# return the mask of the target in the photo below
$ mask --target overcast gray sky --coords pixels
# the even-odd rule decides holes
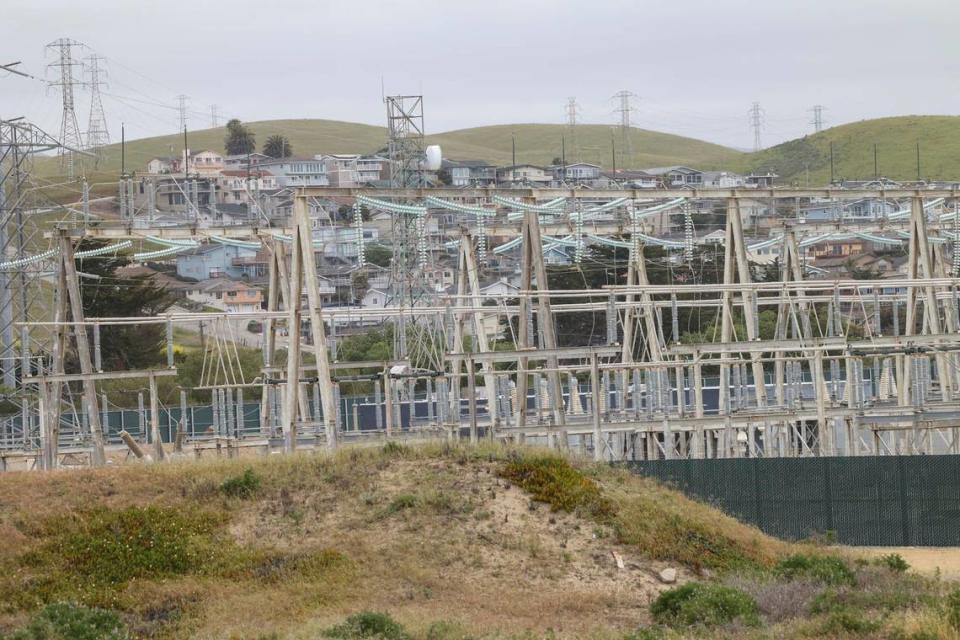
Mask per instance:
[[[810,106],[823,104],[828,125],[881,116],[908,114],[955,114],[960,112],[960,3],[955,0],[719,0],[652,1],[482,0],[476,2],[355,0],[190,0],[182,3],[165,0],[0,0],[0,64],[22,59],[24,71],[52,79],[44,44],[64,36],[80,41],[105,58],[110,77],[104,101],[112,138],[119,139],[119,121],[125,120],[129,138],[173,132],[177,128],[176,94],[188,94],[191,129],[210,126],[209,105],[217,103],[222,116],[253,120],[277,118],[325,118],[382,124],[381,77],[388,93],[423,93],[428,133],[481,125],[523,122],[564,123],[567,97],[576,96],[583,123],[615,123],[613,93],[625,89],[637,94],[632,121],[637,126],[695,137],[742,148],[753,145],[746,112],[755,99],[766,111],[762,142],[767,146],[812,131]],[[0,74],[0,117],[25,116],[55,132],[59,129],[60,95],[38,82]],[[85,130],[89,100],[83,91],[77,96],[79,125]]]

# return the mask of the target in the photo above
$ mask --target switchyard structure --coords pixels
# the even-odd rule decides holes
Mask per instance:
[[[408,185],[388,188],[298,188],[289,220],[276,227],[255,225],[138,227],[127,221],[89,226],[81,220],[49,231],[45,251],[0,266],[8,278],[27,265],[52,261],[57,294],[52,317],[13,322],[25,334],[15,384],[26,403],[21,417],[3,422],[1,461],[48,469],[67,463],[100,464],[124,451],[160,459],[173,450],[293,450],[399,438],[487,438],[574,448],[602,460],[960,453],[960,315],[957,268],[959,190],[734,189],[622,190],[466,188],[436,189]],[[316,200],[354,203],[408,221],[450,214],[459,222],[446,250],[457,256],[457,290],[417,302],[400,297],[384,308],[324,307],[320,293],[309,204]],[[84,259],[148,244],[162,248],[134,253],[134,260],[167,258],[209,241],[265,249],[270,256],[266,310],[244,313],[171,313],[145,318],[89,318],[82,315],[76,244],[87,237],[108,241]],[[203,418],[182,399],[178,410],[157,406],[157,378],[176,375],[172,333],[177,326],[224,323],[232,318],[263,323],[263,371],[254,381],[236,375],[230,341],[216,339],[200,386],[212,396]],[[724,214],[722,282],[715,284],[651,284],[645,254],[663,249],[678,268],[690,259],[692,239],[659,238],[645,223],[666,211],[694,219],[703,203]],[[804,252],[822,241],[850,238],[907,249],[906,276],[880,280],[822,279],[812,274]],[[330,336],[343,321],[389,320],[396,331],[403,317],[430,333],[424,353],[375,362],[339,362]],[[869,223],[775,221],[768,238],[751,241],[744,232],[745,207],[761,203],[771,211],[800,199],[841,202],[873,197],[902,203],[902,209]],[[167,327],[168,366],[156,370],[104,371],[99,352],[100,332],[109,326],[159,324]],[[599,244],[627,253],[626,280],[597,289],[549,289],[546,255],[555,247],[570,247],[577,262]],[[150,389],[134,428],[118,431],[97,382],[116,378],[143,378]],[[496,295],[480,290],[481,251],[520,253],[520,290]],[[586,312],[606,317],[606,339],[558,340],[555,321],[565,314]],[[681,309],[707,310],[717,318],[713,337],[683,343],[676,319]],[[777,278],[758,278],[750,256],[763,249],[779,254]],[[772,338],[761,336],[760,314],[771,309],[777,316]],[[363,397],[342,398],[339,386],[348,381],[367,385]],[[83,400],[78,407],[64,407],[63,388],[73,384]],[[490,326],[506,327],[507,340],[492,343]],[[68,349],[76,353],[75,371],[64,357]]]

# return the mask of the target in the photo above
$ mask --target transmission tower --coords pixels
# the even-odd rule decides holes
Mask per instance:
[[[83,149],[83,144],[75,110],[74,95],[75,87],[84,85],[78,78],[74,68],[82,66],[80,62],[73,59],[73,47],[84,47],[82,43],[65,38],[61,38],[47,45],[47,49],[52,50],[56,57],[56,61],[47,66],[58,69],[59,79],[50,83],[50,86],[59,87],[62,95],[62,117],[60,133],[60,141],[62,145],[57,151],[61,159],[61,165],[68,177],[74,177],[75,163],[74,152],[67,149]]]
[[[210,106],[211,112],[211,127],[215,128],[219,127],[218,105],[214,104]]]
[[[189,96],[181,94],[177,96],[179,116],[179,131],[183,131],[186,127],[188,122],[187,109],[187,101]]]
[[[99,162],[102,155],[102,147],[110,143],[101,94],[101,86],[105,84],[101,79],[106,73],[99,63],[105,59],[96,55],[91,55],[86,58],[87,62],[86,71],[90,76],[89,84],[91,95],[90,113],[87,132],[87,147],[95,150]]]
[[[761,132],[763,121],[763,111],[760,106],[760,102],[754,102],[751,108],[748,112],[750,126],[752,127],[754,135],[754,151],[758,151],[762,149]]]
[[[578,157],[578,152],[576,134],[576,126],[578,122],[578,117],[580,109],[575,97],[569,97],[566,104],[566,114],[568,133],[572,153],[574,157]]]
[[[632,160],[632,145],[630,133],[631,127],[631,114],[634,110],[631,104],[631,100],[637,96],[633,93],[626,90],[621,90],[612,97],[619,102],[615,111],[620,117],[619,127],[621,135],[621,156],[627,161],[622,163],[625,165]]]
[[[822,131],[824,122],[823,117],[823,113],[824,107],[821,105],[816,105],[810,110],[813,114],[813,118],[810,123],[814,126],[815,133],[819,133]]]

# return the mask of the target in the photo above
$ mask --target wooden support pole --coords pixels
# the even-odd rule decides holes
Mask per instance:
[[[312,238],[312,226],[310,222],[308,205],[306,197],[298,194],[294,199],[295,238],[300,238],[296,246],[301,254],[300,261],[305,279],[308,299],[308,312],[312,333],[314,354],[321,402],[323,410],[323,420],[327,449],[337,449],[338,439],[337,405],[330,373],[328,348],[325,327],[321,312],[322,306]],[[295,307],[299,305],[299,289],[296,296],[290,295]]]
[[[157,384],[155,376],[151,375],[148,378],[149,383],[150,405],[150,418],[151,438],[154,444],[155,458],[158,461],[162,461],[166,458],[163,446],[159,425],[159,406]]]
[[[287,312],[288,343],[286,379],[283,414],[283,429],[285,441],[285,451],[290,452],[296,451],[299,399],[301,308],[300,300],[303,278],[301,243],[303,239],[298,225],[294,227],[291,253]],[[294,198],[295,206],[299,198]]]
[[[591,384],[592,402],[593,446],[594,460],[599,462],[603,460],[602,440],[603,436],[601,418],[601,395],[600,378],[598,357],[595,353],[591,355]]]
[[[65,276],[72,318],[75,323],[81,323],[84,319],[83,305],[76,268],[72,241],[67,235],[61,234],[60,243],[61,262]],[[91,379],[85,379],[82,383],[85,409],[89,417],[93,448],[91,459],[93,466],[102,466],[105,462],[104,441],[95,382]],[[81,373],[87,376],[94,373],[86,327],[81,324],[75,324],[75,337]]]

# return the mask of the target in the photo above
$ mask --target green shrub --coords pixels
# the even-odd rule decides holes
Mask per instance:
[[[820,632],[825,635],[831,634],[835,634],[843,632],[851,634],[865,634],[875,632],[881,627],[881,623],[866,618],[862,611],[848,607],[840,607],[831,611]]]
[[[383,445],[382,451],[385,455],[390,456],[403,457],[411,451],[409,446],[393,441],[389,441]]]
[[[946,615],[948,623],[954,628],[960,630],[960,589],[952,591],[947,597],[945,602],[946,608]]]
[[[691,582],[664,592],[651,604],[651,612],[656,622],[671,625],[694,625],[715,626],[736,621],[749,625],[759,625],[758,608],[756,602],[747,594],[733,588],[715,584]]]
[[[46,606],[36,614],[25,627],[8,636],[8,640],[122,640],[129,637],[124,625],[115,612],[93,608],[89,608],[69,603],[59,603]]]
[[[552,510],[570,512],[581,510],[594,519],[604,523],[612,520],[615,510],[613,504],[603,496],[599,487],[594,481],[572,466],[564,459],[552,456],[538,456],[517,459],[507,463],[499,472],[501,476],[512,481],[532,495],[535,500],[549,504]]]
[[[775,568],[778,573],[788,579],[794,579],[800,577],[814,579],[829,585],[855,585],[855,577],[848,565],[840,558],[829,556],[798,554],[793,554],[781,560]]]
[[[432,623],[427,631],[426,640],[470,640],[472,637],[460,623],[443,620],[439,620]]]
[[[639,628],[633,632],[629,633],[623,637],[623,640],[662,640],[665,636],[663,629],[656,627],[647,627],[643,628]]]
[[[261,486],[261,478],[251,469],[247,469],[241,475],[232,477],[225,480],[220,486],[220,490],[225,496],[243,499],[248,499],[254,496]]]
[[[402,626],[391,618],[388,614],[372,612],[362,612],[348,617],[342,624],[332,627],[323,632],[323,636],[339,640],[352,640],[368,638],[379,640],[406,640],[410,637]]]
[[[876,559],[875,563],[880,566],[884,566],[897,573],[901,573],[906,572],[909,568],[909,564],[905,561],[903,557],[895,553],[884,555]]]
[[[394,498],[388,506],[387,511],[389,514],[398,513],[398,512],[413,508],[419,503],[417,496],[410,494],[401,494]]]

